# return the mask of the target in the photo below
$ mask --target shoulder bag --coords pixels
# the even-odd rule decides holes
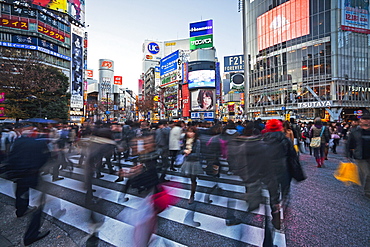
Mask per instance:
[[[321,146],[321,137],[324,131],[325,127],[326,126],[323,126],[319,137],[315,137],[311,139],[310,147],[315,148],[317,148]]]

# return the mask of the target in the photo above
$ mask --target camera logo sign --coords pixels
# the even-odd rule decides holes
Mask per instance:
[[[152,54],[158,54],[160,50],[160,49],[158,44],[154,42],[150,42],[152,43],[149,43],[147,47],[148,51]]]

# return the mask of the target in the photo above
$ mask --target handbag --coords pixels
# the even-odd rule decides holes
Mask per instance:
[[[321,137],[325,128],[325,126],[323,126],[319,137],[317,137],[311,138],[311,140],[310,147],[315,148],[317,148],[321,146]]]
[[[337,134],[331,134],[331,139],[340,139],[340,136]]]
[[[176,156],[175,165],[182,165],[183,164],[185,159],[185,155],[183,154],[179,154]]]
[[[358,168],[356,164],[351,162],[340,162],[340,163],[337,169],[334,174],[334,177],[339,180],[345,183],[345,184],[350,185],[351,183],[355,183],[356,184],[361,185],[361,184],[358,172]]]

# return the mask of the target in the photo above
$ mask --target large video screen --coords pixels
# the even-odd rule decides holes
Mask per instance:
[[[214,88],[215,86],[215,70],[197,70],[195,71],[190,71],[188,74],[188,83],[189,89],[200,88],[208,88],[206,87]]]
[[[196,90],[191,92],[191,110],[194,111],[214,111],[215,107],[215,90],[213,89],[199,89],[201,90]]]
[[[309,0],[292,0],[280,5],[265,13],[257,18],[257,25],[258,47],[259,51],[277,44],[299,37],[306,35],[310,33],[309,18]]]

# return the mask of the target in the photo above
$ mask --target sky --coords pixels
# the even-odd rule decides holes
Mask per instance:
[[[223,56],[238,55],[243,53],[242,41],[242,19],[241,12],[238,12],[238,0],[122,0],[88,0],[86,3],[85,22],[87,26],[88,42],[87,67],[94,70],[94,79],[98,79],[98,59],[110,59],[114,61],[114,75],[123,77],[123,87],[128,88],[137,93],[137,83],[142,71],[142,45],[145,40],[164,41],[189,38],[189,23],[211,19],[213,20],[214,45],[216,49],[216,54],[221,64],[221,72],[223,72]]]

